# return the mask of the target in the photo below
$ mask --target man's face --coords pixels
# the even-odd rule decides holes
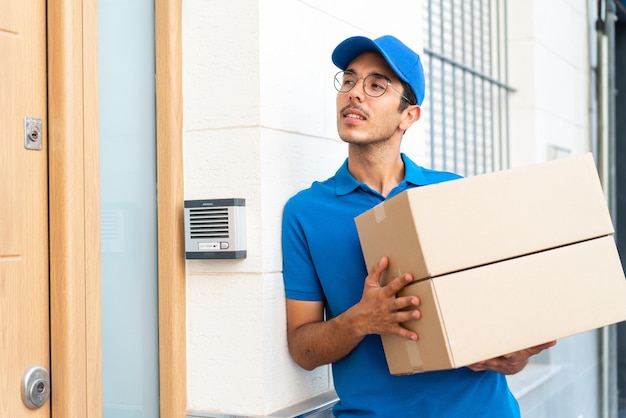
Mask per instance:
[[[401,95],[389,86],[383,95],[378,97],[371,97],[365,94],[363,87],[363,77],[372,74],[384,75],[397,90],[402,91],[402,86],[398,78],[381,55],[375,52],[365,52],[355,58],[346,69],[356,75],[360,79],[349,92],[339,92],[336,99],[337,111],[337,125],[340,138],[349,144],[360,145],[366,145],[385,141],[393,137],[401,138],[403,131],[399,126],[402,120],[404,112],[399,111]]]

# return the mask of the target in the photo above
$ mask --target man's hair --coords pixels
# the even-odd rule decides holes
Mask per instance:
[[[401,80],[400,81],[403,88],[403,93],[404,97],[401,98],[399,108],[399,113],[406,109],[409,105],[413,105],[417,102],[415,94],[409,84]]]

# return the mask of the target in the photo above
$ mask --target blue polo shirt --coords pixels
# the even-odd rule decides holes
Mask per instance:
[[[363,291],[363,283],[370,267],[365,265],[354,220],[356,216],[385,200],[384,196],[358,181],[348,172],[347,159],[334,176],[322,182],[316,182],[290,199],[284,207],[282,240],[283,252],[283,272],[286,295],[289,299],[324,302],[327,318],[334,318],[359,301]],[[409,418],[518,418],[520,414],[517,402],[510,392],[504,375],[493,372],[474,372],[467,368],[399,376],[392,376],[388,370],[380,336],[370,334],[348,355],[332,365],[335,389],[340,400],[332,411],[337,418],[354,417]],[[386,198],[391,197],[409,188],[432,184],[459,178],[456,174],[425,169],[417,165],[403,154],[402,158],[405,165],[405,178]]]

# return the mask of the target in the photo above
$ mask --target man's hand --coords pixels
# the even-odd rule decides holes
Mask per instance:
[[[471,370],[478,371],[482,371],[489,370],[498,372],[507,375],[515,374],[523,370],[527,364],[530,357],[539,353],[545,349],[552,347],[556,344],[556,340],[533,347],[529,348],[477,363],[468,366]]]
[[[400,323],[415,319],[419,319],[421,314],[417,308],[420,302],[417,296],[396,297],[398,292],[413,281],[413,277],[408,273],[395,278],[386,285],[381,287],[380,281],[382,273],[387,269],[389,261],[387,257],[383,257],[370,271],[365,280],[363,294],[360,302],[351,309],[354,316],[354,323],[361,327],[363,335],[374,334],[394,334],[414,341],[418,339],[418,334],[405,328]]]
[[[364,282],[363,296],[359,302],[341,314],[325,322],[323,302],[313,302],[287,299],[287,333],[289,349],[292,358],[302,367],[307,370],[337,361],[352,351],[367,334],[393,334],[417,341],[417,334],[399,325],[411,319],[419,319],[420,313],[417,309],[420,300],[415,296],[396,297],[396,293],[405,286],[412,282],[412,276],[407,274],[397,277],[384,287],[380,285],[381,274],[388,268],[388,257],[383,257],[370,271]]]

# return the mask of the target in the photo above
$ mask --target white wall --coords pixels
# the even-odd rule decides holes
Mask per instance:
[[[280,226],[283,205],[290,196],[317,179],[325,179],[334,173],[346,157],[346,148],[335,133],[335,93],[331,79],[337,70],[329,59],[333,48],[346,37],[354,35],[379,36],[390,32],[417,49],[421,48],[421,3],[392,0],[383,3],[370,0],[353,3],[324,0],[276,0],[272,1],[242,0],[184,0],[183,6],[184,163],[185,199],[241,197],[246,199],[248,259],[187,261],[188,323],[188,410],[262,416],[333,388],[328,368],[323,366],[312,372],[304,372],[290,360],[286,347],[284,300],[281,271]],[[406,151],[419,150],[420,127],[414,127],[405,135]],[[388,12],[380,14],[368,11],[382,7]]]
[[[587,6],[587,0],[509,0],[509,82],[517,91],[511,95],[511,158],[512,166],[548,160],[550,146],[568,150],[573,155],[590,150],[590,134],[589,105],[590,81],[589,40]]]
[[[511,166],[543,161],[551,158],[591,151],[590,100],[590,58],[589,54],[588,5],[586,0],[509,0],[509,84],[517,90],[510,99]],[[544,354],[522,373],[509,379],[518,397],[524,418],[590,418],[599,416],[599,378],[600,356],[597,330],[560,340],[557,346]]]
[[[337,138],[335,127],[335,93],[331,80],[336,70],[329,57],[337,43],[351,35],[377,36],[392,33],[419,51],[422,44],[422,3],[402,0],[346,2],[326,0],[185,0],[183,4],[184,136],[185,199],[241,197],[246,199],[248,257],[243,260],[187,261],[188,381],[188,410],[209,411],[241,415],[264,415],[333,388],[328,368],[323,367],[311,372],[302,371],[290,359],[286,348],[284,302],[281,273],[280,226],[283,204],[290,196],[313,181],[331,176],[346,157],[346,147]],[[575,154],[589,149],[589,110],[587,7],[585,0],[509,0],[509,83],[518,91],[511,96],[511,161],[514,166],[548,159],[551,145]],[[595,407],[597,357],[595,332],[565,340],[538,362],[551,365],[541,386],[529,373],[530,386],[519,377],[515,384],[529,417],[559,417],[552,409],[567,402],[565,395],[587,391],[572,408],[590,418]],[[421,162],[423,140],[421,122],[405,136],[404,150]],[[372,13],[368,9],[382,7],[387,13]]]

